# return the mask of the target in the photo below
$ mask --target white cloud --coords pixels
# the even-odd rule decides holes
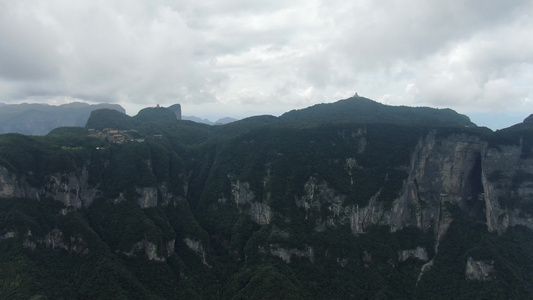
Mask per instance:
[[[148,0],[115,1],[8,0],[0,2],[0,100],[4,102],[72,97],[93,101],[118,102],[130,108],[128,112],[157,103],[167,105],[178,102],[200,113],[213,106],[221,116],[253,111],[276,113],[351,96],[356,93],[391,104],[451,107],[459,111],[529,109],[533,95],[533,39],[532,0],[496,1],[439,1],[411,0],[399,2],[391,0],[377,1],[288,1],[274,0],[249,1],[227,0],[191,1]]]

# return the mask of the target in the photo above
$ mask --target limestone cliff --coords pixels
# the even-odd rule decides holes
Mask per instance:
[[[530,211],[524,211],[533,201],[533,159],[523,157],[522,144],[514,146],[510,145],[503,145],[496,148],[488,148],[484,156],[483,163],[483,176],[484,196],[486,211],[486,218],[488,229],[500,233],[505,232],[510,226],[523,225],[533,229],[533,216]]]
[[[467,280],[478,281],[490,281],[496,279],[496,271],[494,267],[494,261],[484,261],[474,260],[472,257],[468,257],[465,271],[465,275]]]
[[[241,212],[245,209],[253,221],[260,225],[265,225],[269,223],[271,219],[272,212],[270,207],[267,203],[268,199],[265,199],[265,201],[259,201],[255,198],[255,194],[251,191],[249,183],[236,180],[231,183],[231,196],[233,201],[237,207]],[[222,200],[218,201],[222,203]]]
[[[517,146],[503,146],[498,149],[489,147],[487,143],[475,136],[463,134],[452,134],[448,136],[439,137],[436,131],[432,131],[420,140],[413,153],[407,178],[398,197],[394,200],[390,209],[386,209],[383,203],[379,201],[379,192],[368,200],[368,205],[362,207],[358,205],[346,205],[347,196],[341,194],[329,186],[327,182],[312,177],[303,185],[304,196],[296,200],[296,205],[305,209],[307,215],[325,206],[331,212],[330,217],[318,223],[317,230],[323,230],[327,225],[350,224],[353,234],[363,233],[368,226],[377,224],[390,226],[393,232],[409,226],[415,226],[424,230],[434,228],[437,235],[443,234],[451,221],[448,209],[449,205],[456,206],[468,213],[471,217],[487,223],[488,229],[492,231],[504,232],[508,227],[519,224],[533,228],[532,216],[520,208],[509,208],[499,202],[506,197],[513,197],[525,202],[533,202],[533,182],[528,174],[533,174],[533,159],[521,158],[521,148]],[[501,174],[501,178],[489,180],[487,174]],[[355,165],[355,160],[347,158],[348,165]]]
[[[95,199],[103,197],[103,192],[100,187],[89,184],[89,173],[85,165],[76,172],[64,173],[54,173],[46,175],[43,185],[34,185],[27,180],[25,175],[17,176],[6,168],[0,165],[0,198],[27,198],[37,200],[50,199],[61,202],[69,209],[79,209],[83,207],[89,207]],[[155,207],[158,205],[166,205],[182,199],[182,197],[172,194],[169,190],[167,182],[159,182],[157,186],[149,187],[135,187],[136,196],[135,200],[141,208]],[[125,194],[122,191],[116,199],[110,199],[113,203],[118,203],[126,200]],[[187,186],[183,186],[185,191]]]
[[[18,178],[15,174],[11,173],[7,168],[0,166],[0,198],[26,198],[38,200],[49,198],[62,202],[65,206],[77,209],[84,207],[90,206],[99,193],[98,188],[88,185],[89,174],[84,166],[79,172],[65,173],[58,173],[50,174],[46,176],[44,185],[39,186],[35,186],[29,183],[24,174]]]

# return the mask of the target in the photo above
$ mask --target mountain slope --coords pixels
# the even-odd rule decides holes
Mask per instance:
[[[376,122],[380,122],[404,124],[422,124],[438,126],[475,126],[467,116],[461,115],[450,109],[437,109],[425,107],[390,106],[379,103],[366,98],[356,96],[351,98],[328,104],[319,104],[304,109],[291,111],[282,115],[280,119],[288,122],[311,123],[338,122],[357,122],[361,123]]]
[[[14,134],[0,135],[0,253],[1,278],[0,291],[1,298],[61,297],[72,298],[235,299],[430,299],[527,299],[533,292],[533,158],[533,128],[526,126],[493,132],[483,128],[459,126],[460,122],[430,126],[396,117],[388,120],[325,122],[326,116],[318,115],[316,123],[288,121],[270,116],[259,116],[216,127],[167,118],[168,112],[164,109],[143,111],[140,117],[119,117],[114,111],[94,111],[86,128],[135,130],[145,142],[114,143],[91,135],[83,128],[61,128],[44,137],[30,137]]]

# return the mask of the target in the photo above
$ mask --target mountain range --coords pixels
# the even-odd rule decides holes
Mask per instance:
[[[237,121],[237,119],[229,117],[222,118],[217,120],[218,121],[213,122],[208,119],[196,117],[194,116],[183,116],[183,120],[187,120],[210,125],[222,125]]]
[[[18,104],[2,104],[0,112],[0,133],[18,133],[30,135],[45,135],[55,128],[65,126],[84,126],[88,119],[92,111],[105,108],[112,109],[125,113],[125,111],[120,105],[114,104],[97,104],[91,105],[86,103],[76,102],[57,106],[44,104],[30,104],[26,103]]]
[[[533,293],[533,115],[518,124],[495,132],[472,123],[467,117],[448,109],[387,106],[359,96],[272,116],[255,116],[216,127],[176,118],[175,111],[160,107],[143,109],[133,118],[110,108],[93,111],[84,127],[60,127],[43,136],[0,134],[0,298],[13,299],[110,299],[528,299]]]

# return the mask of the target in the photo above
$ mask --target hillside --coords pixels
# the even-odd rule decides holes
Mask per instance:
[[[330,104],[319,104],[304,109],[291,111],[284,114],[280,117],[281,120],[290,122],[311,123],[340,122],[351,122],[368,123],[381,122],[401,124],[415,124],[439,126],[475,126],[467,116],[461,115],[450,109],[437,109],[424,107],[391,106],[382,104],[366,98],[356,96]]]
[[[287,113],[280,117],[257,116],[215,127],[177,119],[173,111],[163,108],[148,108],[132,118],[111,110],[94,111],[85,127],[58,128],[45,136],[0,135],[0,270],[0,298],[161,299],[527,299],[533,292],[533,128],[527,122],[496,132],[473,125],[467,118],[449,110],[381,106],[367,99],[349,99]],[[108,138],[114,134],[120,135],[124,140]]]
[[[105,108],[115,110],[124,114],[125,110],[120,105],[114,104],[98,104],[92,105],[84,103],[73,103],[56,106],[44,104],[30,104],[25,103],[21,104],[13,104],[3,105],[0,111],[0,133],[18,133],[30,135],[45,135],[52,130],[59,127],[68,126],[79,126],[81,127],[85,125],[92,111]]]

